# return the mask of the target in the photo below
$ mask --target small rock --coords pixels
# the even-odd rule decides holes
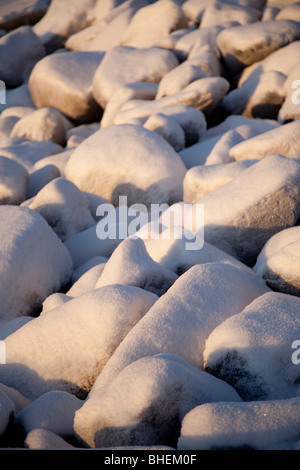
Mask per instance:
[[[27,435],[24,442],[25,446],[29,449],[41,450],[68,449],[74,449],[76,448],[64,440],[64,439],[52,432],[44,429],[34,429]]]

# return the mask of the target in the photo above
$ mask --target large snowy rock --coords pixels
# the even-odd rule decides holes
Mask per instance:
[[[115,285],[97,289],[69,301],[59,307],[36,318],[6,338],[6,364],[0,368],[0,382],[13,387],[30,398],[36,398],[51,390],[60,390],[70,392],[83,398],[91,388],[96,378],[114,350],[130,330],[157,300],[157,296],[136,287]]]
[[[300,336],[300,298],[280,293],[270,292],[255,300],[240,313],[229,318],[216,328],[207,339],[203,356],[206,371],[231,384],[245,401],[257,400],[286,399],[299,395],[300,388],[299,383],[300,372],[296,364],[292,360],[292,345],[294,340]]]
[[[69,1],[65,0],[52,0],[47,12],[39,22],[34,25],[33,29],[36,35],[38,36],[48,52],[51,52],[63,45],[68,37],[89,25],[94,18],[93,7],[95,6],[96,0],[74,0],[71,5]]]
[[[284,400],[260,401],[245,403],[208,403],[195,408],[184,417],[177,449],[182,450],[250,449],[265,450],[270,446],[286,441],[298,441],[300,429],[299,423],[300,419],[300,397]]]
[[[145,48],[153,46],[158,41],[166,36],[171,32],[178,29],[188,28],[188,21],[180,7],[177,3],[171,0],[162,0],[139,9],[133,17],[121,40],[121,44],[134,47]]]
[[[150,258],[143,242],[140,238],[135,239],[129,238],[121,243],[114,251],[110,258],[107,262],[103,271],[96,285],[96,288],[113,284],[132,285],[154,293],[159,296],[163,295],[170,287],[174,283],[178,277],[174,272],[165,267],[161,266]]]
[[[280,10],[276,16],[276,20],[283,19],[289,19],[300,22],[300,5],[298,1],[295,1],[295,2],[288,5]]]
[[[27,170],[31,171],[34,164],[45,157],[59,153],[63,151],[63,148],[61,146],[50,141],[32,141],[22,138],[10,138],[4,140],[0,142],[0,155],[16,161],[18,163],[24,166]]]
[[[73,234],[79,232],[88,228],[94,224],[94,220],[90,212],[86,196],[71,182],[63,178],[55,178],[40,190],[28,207],[40,213],[61,240],[64,241]]]
[[[249,167],[257,161],[253,161],[249,160],[248,161],[234,162],[223,164],[212,164],[196,166],[189,169],[186,174],[183,184],[183,201],[189,203],[195,203],[206,195],[231,181]]]
[[[300,233],[300,227],[296,226],[281,231],[269,239],[261,251],[253,268],[256,273],[263,278],[266,282],[273,290],[289,294],[300,295],[300,281],[299,270],[300,262],[299,255]]]
[[[207,27],[225,24],[233,21],[243,26],[249,23],[255,22],[259,20],[261,16],[261,12],[258,10],[249,6],[245,5],[245,2],[241,3],[237,2],[225,2],[221,0],[211,0],[208,4],[205,10],[201,19],[201,27]]]
[[[79,189],[97,194],[111,201],[118,206],[118,196],[128,196],[128,206],[136,202],[148,205],[152,203],[171,203],[182,199],[182,182],[186,170],[181,160],[171,146],[160,136],[140,126],[130,125],[108,126],[95,133],[75,149],[66,165],[65,172],[66,177],[77,185]],[[120,141],[122,144],[120,152]]]
[[[164,76],[160,82],[158,88],[156,99],[171,95],[180,91],[192,82],[199,79],[207,76],[207,73],[197,66],[190,61],[186,61],[173,69]]]
[[[31,27],[27,26],[22,26],[3,36],[0,40],[0,54],[1,60],[0,75],[0,79],[4,81],[6,86],[13,88],[18,86],[28,79],[32,69],[36,63],[46,54],[43,46],[39,39],[33,32]]]
[[[300,119],[280,126],[269,131],[253,137],[235,145],[230,151],[230,155],[236,160],[262,159],[268,155],[275,153],[283,155],[286,157],[291,159],[300,157],[300,151],[299,147],[300,137]]]
[[[45,106],[44,108],[37,110],[22,118],[15,124],[10,135],[11,138],[24,138],[35,141],[50,141],[61,145],[65,145],[66,135],[66,120],[59,110]],[[67,126],[71,127],[70,121]]]
[[[42,429],[50,431],[62,437],[68,438],[72,438],[74,433],[73,428],[73,422],[76,411],[82,406],[83,402],[75,396],[65,391],[50,391],[35,400],[25,408],[18,413],[16,417],[16,424],[21,431],[25,434],[27,434],[35,429]]]
[[[203,197],[198,202],[204,205],[204,228],[206,241],[234,256],[249,266],[253,266],[259,253],[269,238],[281,230],[296,224],[300,211],[300,165],[292,160],[279,155],[270,155],[251,166],[230,182]],[[201,229],[203,222],[199,220]]]
[[[129,83],[143,81],[158,83],[166,73],[179,64],[173,52],[155,47],[147,48],[137,48],[126,46],[116,46],[109,50],[105,55],[95,74],[93,82],[93,94],[97,102],[104,108],[115,90],[120,86]]]
[[[5,157],[0,156],[0,204],[13,204],[18,205],[26,199],[26,192],[29,178],[27,170],[21,165],[15,161]]]
[[[53,107],[58,109],[71,118],[80,122],[92,122],[101,117],[101,109],[95,101],[92,94],[92,85],[94,75],[103,57],[103,53],[99,52],[61,52],[56,54],[52,54],[39,61],[33,69],[29,79],[29,87],[32,98],[35,104],[38,108],[45,107]]]
[[[183,358],[193,365],[201,368],[203,364],[202,357],[206,339],[216,326],[229,317],[239,312],[254,299],[269,290],[259,278],[235,266],[219,263],[209,263],[192,267],[178,279],[166,293],[155,304],[148,312],[135,326],[121,343],[105,366],[97,379],[93,388],[92,394],[98,390],[106,388],[122,369],[131,363],[142,357],[163,353],[170,353],[175,354]]]
[[[202,403],[224,401],[237,402],[241,400],[237,393],[228,385],[190,365],[175,355],[163,354],[151,357],[145,357],[129,365],[112,382],[106,392],[93,394],[75,414],[74,429],[80,440],[91,447],[142,445],[167,445],[176,446],[181,422],[185,414],[196,406]]]
[[[11,206],[0,206],[1,219],[6,222],[1,225],[1,236],[2,240],[0,270],[1,285],[0,292],[1,297],[0,318],[2,323],[18,316],[29,315],[40,308],[43,301],[51,292],[58,290],[68,282],[71,276],[72,266],[70,255],[61,242],[41,216],[30,209]]]
[[[300,38],[300,30],[297,22],[290,20],[276,20],[272,21],[256,22],[252,24],[225,29],[221,31],[217,38],[217,43],[226,64],[233,72],[239,72],[243,67],[248,66],[263,59],[275,51]]]

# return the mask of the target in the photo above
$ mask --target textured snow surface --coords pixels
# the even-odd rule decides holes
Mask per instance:
[[[300,450],[300,112],[300,1],[291,0],[0,0],[0,449],[66,449],[98,448],[116,455],[121,451],[159,451],[233,449]]]

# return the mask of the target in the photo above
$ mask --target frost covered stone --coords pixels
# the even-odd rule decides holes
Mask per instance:
[[[258,159],[262,159],[268,155],[277,153],[291,159],[300,157],[299,143],[300,141],[300,120],[285,124],[277,128],[253,137],[242,142],[234,146],[230,151],[230,155],[236,160]]]
[[[95,6],[96,0],[73,0],[71,6],[69,0],[52,0],[46,14],[39,22],[34,25],[33,29],[36,35],[38,36],[48,52],[50,52],[62,46],[68,37],[86,27],[94,19],[93,8]]]
[[[173,52],[155,47],[147,48],[137,48],[126,46],[116,46],[109,50],[105,55],[95,74],[93,82],[93,94],[97,102],[104,108],[116,89],[121,86],[127,83],[147,81],[150,82],[158,83],[166,73],[178,65],[178,61]]]
[[[43,46],[39,39],[34,33],[30,26],[22,26],[0,38],[0,54],[1,60],[0,79],[4,81],[7,87],[13,88],[18,86],[28,79],[32,69],[37,62],[46,54]]]
[[[75,149],[66,165],[65,172],[66,177],[77,185],[79,189],[97,194],[117,205],[119,196],[128,196],[128,206],[136,202],[148,205],[152,203],[170,203],[180,200],[182,196],[182,182],[186,171],[182,162],[171,146],[160,136],[140,126],[130,125],[109,126],[95,133]],[[122,141],[121,152],[119,146]]]
[[[0,204],[13,204],[18,205],[26,199],[26,192],[29,178],[27,170],[21,165],[15,161],[5,157],[0,156]]]
[[[62,437],[69,438],[73,437],[73,422],[76,411],[82,406],[83,402],[75,396],[65,391],[50,391],[35,400],[25,408],[18,413],[16,417],[16,425],[21,429],[23,433],[27,434],[35,429],[44,429],[52,432]]]
[[[94,381],[114,350],[130,330],[150,308],[157,299],[156,295],[135,287],[114,285],[96,289],[74,299],[70,300],[61,306],[36,318],[6,338],[6,365],[0,368],[0,382],[15,388],[28,397],[34,399],[51,390],[59,390],[69,392],[83,398],[91,388]]]
[[[45,107],[52,107],[59,110],[69,117],[79,122],[92,122],[101,118],[101,109],[94,99],[92,92],[93,77],[103,57],[103,53],[99,52],[61,52],[49,55],[37,63],[32,72],[29,79],[29,88],[33,101],[38,108]]]
[[[254,275],[235,266],[219,263],[209,263],[195,266],[182,275],[135,326],[128,334],[109,360],[96,381],[92,392],[106,388],[121,370],[131,363],[142,357],[163,353],[171,353],[186,359],[190,364],[202,368],[202,356],[206,339],[216,326],[229,317],[239,312],[255,298],[261,295],[269,290],[262,281]]]
[[[237,393],[224,382],[218,381],[212,376],[188,364],[183,360],[171,354],[162,354],[151,357],[144,357],[126,367],[111,383],[105,393],[96,393],[89,397],[81,409],[75,412],[74,429],[80,440],[91,447],[166,445],[176,446],[181,420],[189,410],[202,403],[222,401],[237,402],[241,400]]]
[[[46,107],[35,111],[20,119],[14,126],[11,133],[11,138],[25,138],[29,140],[40,141],[51,141],[60,145],[64,145],[66,138],[66,127],[65,129],[66,122],[65,118],[57,109]],[[67,126],[71,127],[70,121]]]
[[[40,308],[43,301],[49,294],[67,284],[71,276],[72,266],[70,255],[61,242],[41,216],[30,209],[13,206],[0,206],[0,215],[5,224],[1,224],[1,235],[0,288],[1,301],[0,314],[1,323],[19,316],[29,315]]]
[[[89,209],[88,201],[85,195],[70,181],[64,178],[55,178],[40,190],[28,207],[40,213],[61,240],[64,241],[72,235],[88,228],[94,225],[94,220]]]
[[[272,21],[256,22],[252,24],[225,29],[221,31],[217,38],[217,44],[228,67],[235,72],[239,72],[243,67],[248,66],[263,59],[275,51],[300,38],[300,31],[298,23],[291,20],[276,20]]]
[[[299,437],[300,405],[300,397],[284,400],[260,401],[246,403],[208,403],[195,408],[184,417],[177,449],[182,450],[248,449],[266,450],[269,446],[286,441],[297,441]]]
[[[206,241],[218,247],[248,265],[253,266],[259,253],[269,238],[281,230],[296,224],[300,211],[300,196],[299,192],[300,166],[294,161],[279,155],[269,155],[261,161],[255,163],[230,182],[203,197],[200,201],[204,205],[205,211],[204,223],[205,237]],[[252,159],[257,156],[255,150],[252,154]]]
[[[300,226],[295,226],[281,231],[269,239],[261,251],[253,268],[256,273],[263,278],[266,282],[273,290],[289,294],[300,295],[300,280],[299,271],[300,261],[299,257],[300,231]]]
[[[256,299],[241,312],[229,318],[217,327],[207,338],[204,353],[205,370],[232,385],[245,401],[257,400],[286,399],[299,395],[299,370],[297,366],[292,360],[292,343],[300,334],[300,298],[280,293],[270,292]]]
[[[174,272],[165,267],[161,266],[150,258],[148,254],[143,241],[139,238],[136,239],[128,238],[121,243],[114,251],[110,258],[107,262],[103,271],[96,285],[96,288],[113,284],[132,285],[154,293],[159,296],[163,295],[176,280],[178,277]]]
[[[188,21],[180,7],[176,2],[169,0],[160,0],[160,1],[144,7],[138,10],[131,20],[129,25],[125,32],[121,41],[121,44],[135,47],[144,48],[153,46],[158,41],[166,36],[172,31],[188,27]]]

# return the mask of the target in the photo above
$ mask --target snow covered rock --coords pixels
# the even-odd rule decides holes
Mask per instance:
[[[5,220],[5,224],[1,225],[1,237],[2,241],[0,271],[1,287],[0,291],[2,300],[0,311],[1,324],[2,323],[19,316],[29,315],[41,307],[42,302],[51,292],[58,290],[68,282],[71,276],[72,266],[70,255],[61,242],[40,215],[30,209],[11,206],[0,206],[1,219]]]
[[[163,353],[170,353],[178,355],[188,361],[191,365],[202,368],[202,356],[205,345],[205,341],[214,328],[227,318],[239,312],[255,298],[261,295],[269,290],[259,278],[235,266],[221,263],[208,263],[194,266],[184,273],[156,303],[128,334],[116,350],[103,369],[96,381],[91,394],[102,389],[106,389],[121,370],[131,363],[142,357]]]
[[[42,315],[54,309],[62,306],[67,302],[73,298],[63,293],[57,292],[59,293],[55,293],[51,294],[44,300],[41,314],[39,315]]]
[[[34,104],[31,97],[28,86],[28,83],[24,83],[24,84],[12,89],[7,89],[6,92],[6,104],[0,104],[0,110],[9,108],[10,107],[19,106],[30,107],[34,107]]]
[[[276,20],[287,19],[289,19],[295,21],[300,21],[300,6],[299,2],[296,1],[296,2],[286,6],[286,7],[280,10],[276,16]]]
[[[35,429],[29,432],[24,442],[25,446],[29,449],[42,450],[48,450],[63,449],[61,450],[68,449],[76,449],[72,445],[59,436],[52,432],[44,429]]]
[[[283,124],[286,121],[296,120],[300,118],[299,95],[299,84],[298,80],[300,75],[300,62],[298,62],[291,70],[284,84],[285,100],[279,111],[278,116],[278,121]]]
[[[54,165],[49,164],[37,170],[31,172],[29,176],[29,180],[27,190],[27,199],[34,197],[38,192],[52,180],[61,176],[59,169]]]
[[[267,71],[256,77],[250,78],[239,88],[232,90],[229,94],[225,96],[222,105],[227,114],[240,114],[252,118],[256,118],[277,119],[278,112],[285,99],[285,94],[284,85],[287,77],[282,73],[277,71]]]
[[[73,297],[77,297],[90,291],[96,288],[98,281],[102,274],[106,263],[102,262],[91,268],[86,272],[72,285],[71,289],[67,292],[67,296]],[[119,284],[125,284],[124,282]]]
[[[145,247],[144,243],[140,238],[134,239],[129,237],[122,242],[115,250],[107,262],[103,271],[96,285],[96,288],[113,284],[132,285],[154,293],[159,296],[163,295],[168,290],[178,277],[174,272],[165,267],[161,266],[150,258]]]
[[[74,149],[68,149],[63,151],[62,147],[57,151],[36,161],[32,168],[32,172],[29,174],[32,178],[33,172],[37,171],[49,166],[54,166],[59,172],[59,176],[64,177],[64,169]],[[41,178],[38,183],[43,187],[44,186],[43,181],[47,180],[45,172],[43,178],[41,174]],[[49,182],[54,178],[51,178]],[[55,174],[51,172],[50,174]],[[45,180],[43,179],[45,176]]]
[[[77,185],[79,189],[97,194],[111,201],[114,205],[118,205],[119,195],[128,197],[128,206],[137,202],[147,206],[152,203],[171,203],[182,199],[182,182],[186,171],[182,162],[171,146],[160,136],[140,126],[130,125],[109,126],[93,134],[74,150],[65,168],[65,176]],[[120,152],[119,143],[122,142],[122,151]]]
[[[18,330],[20,328],[27,323],[33,319],[34,317],[29,316],[25,315],[26,316],[21,316],[7,321],[0,326],[0,339],[3,340],[11,334]]]
[[[300,157],[299,143],[300,139],[300,121],[298,120],[286,124],[246,140],[232,147],[229,154],[237,161],[242,160],[262,159],[271,154],[275,153],[283,155],[286,157],[291,159]]]
[[[18,86],[28,79],[32,69],[37,62],[43,57],[45,56],[45,51],[43,46],[38,37],[34,33],[30,26],[22,26],[0,38],[0,54],[1,60],[0,79],[4,81],[7,87],[13,88]]]
[[[300,227],[296,226],[281,231],[269,239],[259,255],[253,268],[256,273],[263,278],[266,282],[273,290],[289,294],[300,295],[300,284],[299,269],[300,261],[298,253],[298,249],[300,241]]]
[[[57,109],[46,107],[35,111],[19,120],[18,121],[13,128],[10,137],[13,138],[25,138],[29,140],[40,141],[51,141],[60,145],[64,145],[66,139],[65,118]],[[70,122],[68,126],[72,126]]]
[[[207,76],[207,74],[196,65],[189,61],[185,61],[173,69],[164,76],[160,82],[158,88],[156,99],[171,95],[180,91],[192,82],[199,79]]]
[[[92,84],[95,73],[103,57],[103,52],[62,52],[49,55],[37,63],[32,72],[29,79],[29,88],[33,101],[38,108],[45,107],[52,107],[59,110],[69,117],[79,122],[92,122],[101,118],[101,110],[98,104],[94,100],[92,92]]]
[[[70,392],[79,397],[84,397],[91,388],[94,381],[114,350],[130,330],[150,308],[157,299],[156,295],[135,287],[114,285],[96,289],[76,298],[53,310],[36,318],[6,338],[6,365],[0,368],[0,382],[15,388],[29,398],[34,399],[51,390],[58,390]]]
[[[270,20],[272,21],[256,22],[251,24],[225,29],[221,31],[217,38],[217,43],[227,67],[237,74],[243,68],[263,59],[275,51],[300,38],[300,30],[297,22],[290,20]]]
[[[0,383],[0,391],[4,392],[7,397],[13,402],[14,406],[14,411],[15,415],[20,412],[20,411],[31,403],[31,401],[25,397],[16,390],[12,388]]]
[[[219,26],[204,27],[194,30],[188,32],[178,39],[173,50],[178,58],[182,62],[188,59],[190,55],[194,55],[201,51],[206,49],[217,52],[215,53],[219,55],[219,51],[216,43],[216,39],[223,27],[219,25]]]
[[[183,196],[183,200],[188,203],[195,203],[207,194],[215,190],[233,180],[237,176],[239,175],[246,169],[257,162],[249,160],[248,161],[234,162],[223,164],[216,164],[196,166],[188,170],[184,179],[183,186],[184,195]]]
[[[61,240],[64,241],[69,237],[76,233],[86,229],[94,225],[94,220],[90,212],[87,198],[72,182],[60,177],[53,180],[41,189],[35,197],[29,208],[34,210],[40,213]]]
[[[237,2],[228,2],[220,0],[211,0],[207,6],[205,10],[201,19],[201,27],[206,27],[220,25],[233,21],[243,26],[257,21],[260,19],[261,15],[260,11],[244,4],[240,4]]]
[[[216,328],[207,339],[203,356],[206,371],[231,384],[245,401],[260,400],[286,399],[299,395],[299,371],[297,365],[292,360],[292,345],[294,340],[300,336],[300,298],[280,293],[270,292],[255,300],[240,313],[229,318]]]
[[[166,140],[174,149],[177,152],[185,148],[185,136],[184,132],[182,128],[177,121],[174,120],[171,116],[167,116],[159,112],[158,112],[151,115],[144,124],[144,128],[149,130],[155,132]]]
[[[98,130],[99,130],[100,127],[98,122],[94,122],[96,123],[87,124],[83,124],[79,126],[74,127],[68,130],[66,134],[67,142],[67,148],[72,148],[77,147],[80,143],[91,135]]]
[[[188,21],[180,7],[175,1],[169,0],[161,0],[138,10],[132,18],[128,27],[125,31],[122,39],[121,44],[134,47],[143,48],[151,47],[158,41],[166,36],[171,32],[178,29],[188,28]]]
[[[67,0],[52,0],[47,12],[39,22],[34,25],[33,29],[36,35],[38,36],[48,52],[50,52],[62,46],[68,37],[89,25],[94,18],[93,9],[97,0],[76,0],[72,2],[72,6]]]
[[[144,357],[126,367],[112,382],[106,392],[93,394],[75,414],[74,429],[80,440],[91,447],[124,446],[167,445],[176,446],[178,436],[182,419],[186,413],[198,404],[210,402],[224,401],[237,402],[241,400],[235,391],[224,382],[218,381],[213,377],[188,364],[183,360],[171,354],[163,354],[151,357]]]
[[[178,449],[180,450],[251,449],[264,450],[268,447],[282,441],[297,441],[299,435],[300,397],[287,400],[260,401],[245,403],[207,403],[193,409],[184,417],[178,442]]]
[[[94,256],[96,257],[92,258],[74,270],[72,277],[72,282],[73,284],[77,282],[80,278],[82,276],[93,268],[107,262],[108,258],[101,256]]]
[[[32,141],[22,138],[10,138],[4,140],[0,142],[0,152],[1,156],[14,160],[18,163],[22,165],[28,170],[30,171],[35,163],[44,158],[50,155],[56,154],[62,152],[63,148],[61,146],[50,141]]]
[[[294,225],[298,219],[300,208],[299,186],[300,172],[300,166],[294,161],[279,155],[269,155],[262,160],[254,164],[230,182],[203,197],[199,202],[204,205],[205,212],[204,219],[205,240],[214,245],[248,265],[253,266],[259,253],[269,238],[279,231]],[[255,157],[256,151],[251,155]]]
[[[158,83],[166,73],[178,65],[178,61],[173,52],[155,47],[145,48],[137,48],[126,46],[115,46],[106,53],[95,74],[93,82],[93,96],[103,109],[118,87],[128,83],[145,81]]]
[[[11,30],[23,25],[33,24],[40,20],[43,15],[45,14],[50,3],[50,0],[35,0],[27,2],[18,2],[14,4],[14,9],[12,10],[11,6],[11,2],[5,3],[1,6],[0,23],[0,27],[7,31]]]
[[[23,433],[27,434],[35,429],[45,429],[67,439],[73,437],[73,422],[76,411],[83,405],[83,401],[79,399],[75,396],[65,391],[50,391],[35,400],[25,408],[18,413],[16,417],[16,424]]]
[[[14,404],[13,402],[6,394],[1,388],[0,391],[0,436],[2,436],[5,432],[10,420],[10,418],[14,411]]]
[[[26,192],[29,178],[27,170],[21,165],[15,161],[5,157],[0,156],[0,204],[13,204],[18,205],[26,199]]]

